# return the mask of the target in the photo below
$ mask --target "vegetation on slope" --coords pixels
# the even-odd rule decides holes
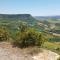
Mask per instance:
[[[38,32],[35,30],[31,28],[29,28],[23,24],[21,24],[20,27],[20,31],[18,31],[18,33],[16,35],[16,40],[14,40],[14,44],[15,44],[19,46],[23,47],[36,46],[40,46],[46,41],[44,35],[43,34]]]
[[[15,39],[11,39],[13,40],[11,42],[16,46],[23,47],[21,48],[32,46],[36,46],[40,47],[46,40],[45,41],[45,36],[41,33],[37,31],[32,28],[29,28],[26,24],[20,23],[19,29],[16,34]],[[3,41],[7,40],[8,39],[13,37],[7,37],[9,36],[7,31],[8,30],[3,28],[1,29],[0,30],[0,40]]]

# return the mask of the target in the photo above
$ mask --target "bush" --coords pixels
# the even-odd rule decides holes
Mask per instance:
[[[39,47],[44,43],[45,39],[43,36],[43,34],[38,32],[33,29],[29,29],[23,32],[18,32],[16,35],[16,40],[14,40],[14,45],[24,48],[23,47],[35,46],[39,46]]]
[[[8,35],[9,35],[6,29],[4,28],[0,28],[0,41],[4,41],[8,40]]]

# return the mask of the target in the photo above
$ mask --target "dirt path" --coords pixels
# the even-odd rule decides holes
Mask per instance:
[[[0,43],[0,60],[56,60],[59,55],[55,53],[48,50],[42,50],[44,51],[40,53],[35,56],[31,56],[30,54],[23,53],[23,51],[21,49],[17,48],[12,48],[11,45],[10,45],[7,43]]]
[[[12,45],[8,43],[3,42],[1,43],[0,44],[0,60],[32,60],[34,59],[30,56],[32,55],[25,54],[22,50],[23,49],[16,48],[18,47],[12,48]]]

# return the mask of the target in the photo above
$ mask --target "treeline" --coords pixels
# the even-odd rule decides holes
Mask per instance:
[[[39,32],[32,28],[28,27],[28,25],[24,23],[21,22],[19,26],[19,28],[17,32],[16,31],[16,35],[15,39],[12,39],[12,37],[11,37],[9,32],[7,28],[0,28],[0,41],[10,41],[10,37],[12,40],[11,39],[11,43],[15,46],[17,46],[23,48],[31,46],[36,46],[41,47],[44,42],[47,41],[46,36],[44,36],[44,34]]]

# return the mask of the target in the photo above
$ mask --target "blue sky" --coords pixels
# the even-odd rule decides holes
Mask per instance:
[[[0,0],[0,14],[30,14],[34,16],[47,16],[50,15],[48,16],[55,15],[60,15],[60,0]]]

